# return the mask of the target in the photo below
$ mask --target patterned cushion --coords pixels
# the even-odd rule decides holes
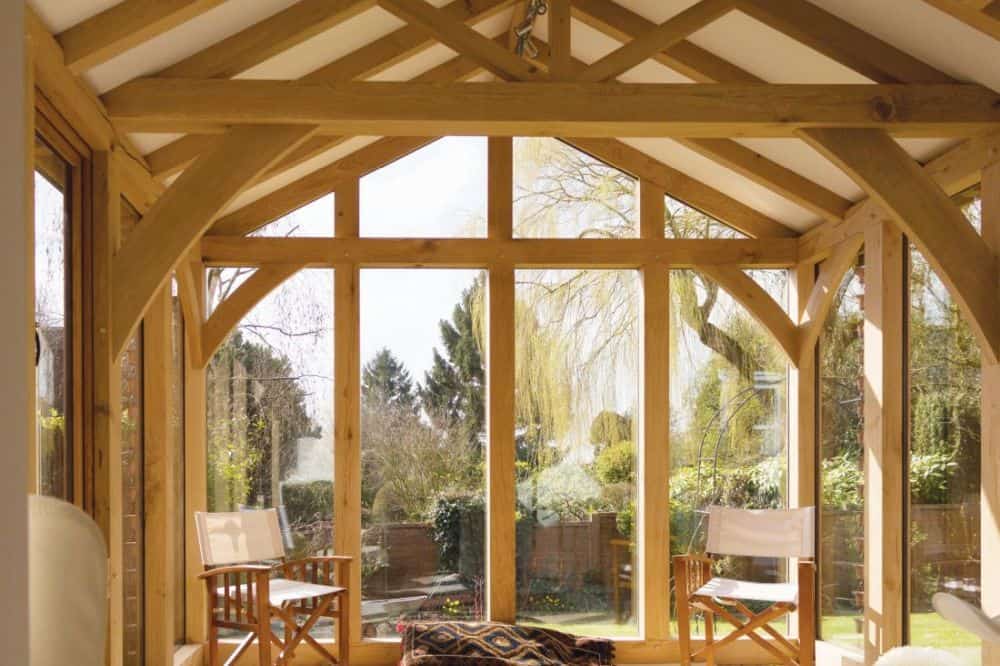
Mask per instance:
[[[492,623],[446,622],[418,622],[406,626],[402,636],[403,655],[399,666],[496,666],[500,664],[515,664],[523,666],[556,666],[562,664],[577,666],[607,666],[614,663],[614,646],[611,640],[571,636],[564,633],[540,628]]]

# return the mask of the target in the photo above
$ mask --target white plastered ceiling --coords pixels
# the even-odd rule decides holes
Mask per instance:
[[[1000,92],[1000,43],[918,0],[809,0],[829,12],[962,81],[977,82]],[[733,11],[692,35],[689,41],[770,83],[869,83],[868,79],[739,11]],[[228,0],[217,7],[84,73],[83,78],[98,95],[136,77],[152,74],[290,6],[295,0]],[[671,140],[655,138],[627,139],[626,143],[800,232],[820,222],[814,213]],[[238,75],[243,78],[293,79],[301,77],[403,26],[402,21],[376,6]],[[859,200],[863,193],[847,176],[798,139],[738,139],[743,145],[848,199]],[[374,141],[377,137],[356,137],[242,193],[227,210],[235,210]],[[55,34],[117,3],[110,0],[28,0],[42,19]],[[437,45],[379,72],[372,80],[399,81],[410,79],[455,56],[449,48]],[[574,19],[572,26],[573,57],[589,64],[618,47],[621,43]],[[657,24],[694,4],[697,0],[615,0],[618,4]],[[684,83],[689,79],[654,61],[647,61],[624,74],[620,80],[631,82]],[[947,140],[924,139],[899,141],[911,155],[922,161],[935,157],[956,142]],[[500,12],[474,26],[480,33],[493,38],[509,30],[512,11]],[[163,133],[131,135],[139,149],[148,153],[180,137]],[[534,30],[541,40],[548,36],[544,16]],[[431,0],[439,7],[448,0]],[[477,81],[492,78],[484,74]]]

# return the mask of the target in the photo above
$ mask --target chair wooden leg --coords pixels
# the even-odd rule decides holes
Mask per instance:
[[[679,555],[674,561],[675,594],[678,622],[678,634],[681,666],[691,666],[690,618],[690,610],[688,594],[688,581],[687,560]]]
[[[798,610],[799,614],[799,666],[813,666],[815,662],[816,624],[815,581],[815,562],[800,561],[798,566],[799,596]]]
[[[256,615],[258,622],[258,666],[272,666],[271,653],[271,642],[270,637],[271,633],[270,622],[271,617],[269,593],[269,575],[265,573],[257,576],[257,589],[258,593],[255,600],[257,604]]]
[[[208,666],[219,666],[219,656],[218,633],[218,629],[210,619],[208,634]]]
[[[342,666],[348,666],[350,662],[350,645],[351,641],[350,628],[350,619],[351,609],[349,592],[345,590],[339,597],[338,602],[339,615],[337,620],[338,634],[337,640],[338,644],[337,647],[338,663]]]
[[[716,662],[714,646],[714,614],[707,611],[703,614],[705,627],[705,645],[707,649],[705,654],[707,666],[716,666]]]

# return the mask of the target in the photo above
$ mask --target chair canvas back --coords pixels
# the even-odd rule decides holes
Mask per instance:
[[[217,513],[195,512],[195,520],[202,562],[206,566],[240,564],[285,558],[285,553],[281,536],[277,511],[273,509]]]
[[[782,510],[750,510],[713,506],[709,510],[707,552],[719,555],[810,559],[814,557],[815,546],[814,537],[814,507]]]

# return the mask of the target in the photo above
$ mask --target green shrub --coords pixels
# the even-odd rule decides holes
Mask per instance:
[[[287,482],[282,485],[282,497],[286,510],[290,525],[306,525],[321,521],[332,521],[333,515],[333,485],[331,481],[323,480],[304,482]]]
[[[433,511],[431,536],[438,546],[440,554],[440,569],[457,572],[470,579],[480,578],[484,575],[485,503],[480,495],[446,495],[438,498]]]
[[[635,444],[628,440],[623,440],[604,448],[597,457],[594,464],[594,471],[597,477],[603,484],[608,485],[633,482],[635,477],[636,455]]]

